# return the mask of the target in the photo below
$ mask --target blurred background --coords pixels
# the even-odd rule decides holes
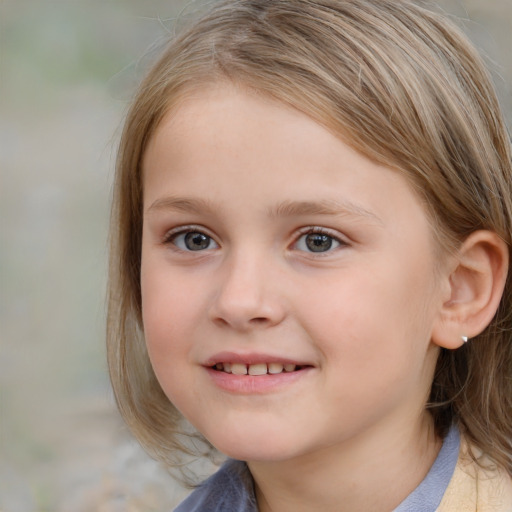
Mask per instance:
[[[160,467],[144,455],[122,424],[114,405],[106,371],[104,337],[108,213],[116,146],[124,113],[137,84],[154,57],[153,47],[170,34],[176,17],[191,15],[202,3],[182,0],[0,0],[0,407],[0,512],[129,512],[168,510],[187,493]],[[510,123],[512,116],[512,2],[508,0],[452,0],[435,2],[450,13],[466,19],[466,30],[487,58]]]

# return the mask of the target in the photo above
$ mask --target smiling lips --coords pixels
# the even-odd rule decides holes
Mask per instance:
[[[202,365],[207,371],[210,377],[217,387],[232,394],[247,395],[275,393],[285,389],[294,383],[302,379],[316,367],[305,360],[294,360],[274,354],[256,353],[242,353],[234,351],[227,351],[213,355]]]
[[[291,363],[283,363],[273,362],[271,363],[258,363],[254,364],[232,363],[216,363],[212,368],[217,371],[235,375],[243,375],[258,376],[270,374],[275,375],[285,372],[287,373],[296,371],[305,367]]]

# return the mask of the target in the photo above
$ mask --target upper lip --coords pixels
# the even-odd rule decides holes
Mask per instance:
[[[250,365],[268,363],[294,364],[297,366],[312,366],[311,362],[282,356],[262,353],[245,353],[224,351],[216,354],[210,357],[205,361],[204,366],[210,367],[220,363],[236,363]]]

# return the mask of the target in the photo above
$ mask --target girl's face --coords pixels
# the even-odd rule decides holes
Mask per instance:
[[[221,451],[235,458],[253,461],[288,460],[327,448],[346,447],[378,432],[402,432],[422,419],[438,351],[429,339],[445,298],[435,277],[435,249],[426,212],[402,175],[364,158],[307,116],[266,98],[221,83],[195,95],[165,117],[152,138],[144,158],[144,216],[141,275],[144,331],[152,365],[164,392],[185,417]]]

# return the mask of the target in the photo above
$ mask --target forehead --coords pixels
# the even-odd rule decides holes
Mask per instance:
[[[143,156],[143,171],[148,168],[157,148],[161,156],[163,147],[171,160],[186,152],[190,158],[194,154],[198,159],[206,155],[206,149],[222,148],[224,153],[229,152],[230,159],[243,158],[239,149],[250,141],[252,146],[265,147],[266,151],[260,153],[258,160],[281,158],[288,156],[317,159],[319,153],[330,153],[340,142],[346,145],[346,153],[358,154],[357,150],[350,149],[352,137],[343,133],[339,126],[334,129],[326,114],[324,123],[321,115],[313,117],[287,102],[276,99],[260,89],[221,80],[216,80],[211,83],[186,89],[171,104],[153,132]],[[224,154],[217,151],[217,155],[220,159]]]

